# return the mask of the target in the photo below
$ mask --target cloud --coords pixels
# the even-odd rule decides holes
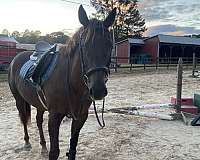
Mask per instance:
[[[154,24],[151,24],[153,21],[155,26],[155,22],[162,24],[168,24],[181,26],[185,26],[190,28],[192,27],[200,29],[200,1],[198,0],[140,0],[138,4],[140,13],[142,14],[148,25],[147,27],[151,26]]]
[[[171,14],[168,9],[167,4],[172,0],[165,0],[164,2],[160,0],[140,0],[139,5],[139,9],[141,13],[147,21],[164,19],[172,16],[171,15]]]
[[[194,27],[186,27],[178,26],[170,24],[166,24],[168,25],[161,25],[153,26],[149,27],[147,31],[145,32],[145,36],[153,36],[159,34],[177,35],[181,36],[191,34],[200,34],[200,29],[198,29]]]

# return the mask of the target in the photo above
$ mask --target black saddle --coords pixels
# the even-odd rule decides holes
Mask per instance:
[[[36,44],[35,49],[34,53],[30,56],[30,60],[25,63],[22,67],[20,71],[20,74],[22,78],[30,81],[34,83],[35,84],[39,84],[40,86],[48,79],[56,64],[57,56],[58,55],[56,50],[57,46],[58,45],[54,45],[52,46],[48,43],[44,41],[40,41]]]
[[[48,43],[44,41],[38,41],[40,42],[36,43],[35,48],[35,50],[31,56],[30,55],[30,60],[36,61],[40,60],[40,57],[41,59],[44,54],[45,56],[45,53],[51,52],[55,52],[56,48],[56,45],[52,46]]]
[[[35,47],[35,51],[38,52],[44,52],[48,51],[52,48],[50,44],[47,42],[43,41],[39,41],[36,45]]]

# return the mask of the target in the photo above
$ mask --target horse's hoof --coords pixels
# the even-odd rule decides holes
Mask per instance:
[[[30,143],[26,143],[24,146],[24,150],[27,151],[29,151],[33,148],[32,147]]]
[[[66,155],[69,159],[69,152],[67,152]]]

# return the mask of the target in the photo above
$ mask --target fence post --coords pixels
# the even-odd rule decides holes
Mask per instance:
[[[117,57],[115,57],[115,72],[117,72],[117,64],[118,66],[117,61]]]
[[[167,59],[167,64],[168,62],[167,67],[167,71],[169,69],[170,61],[169,56]]]
[[[179,113],[181,109],[181,101],[182,87],[182,79],[183,67],[183,63],[182,58],[179,58],[177,69],[177,88],[176,103],[176,109],[177,113]]]
[[[195,75],[196,63],[196,59],[195,52],[193,52],[193,63],[192,76],[193,78]]]
[[[156,71],[158,67],[158,57],[156,57]]]
[[[130,67],[130,71],[132,71],[132,69],[133,57],[130,57],[131,66]]]

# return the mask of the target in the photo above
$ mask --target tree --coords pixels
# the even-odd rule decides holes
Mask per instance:
[[[3,29],[2,32],[3,35],[5,35],[9,36],[10,34],[8,30],[7,29]]]
[[[68,41],[70,37],[64,34],[63,32],[59,31],[57,32],[53,32],[49,34],[44,35],[46,36],[40,37],[42,38],[40,39],[48,42],[51,44],[59,43],[64,44]]]
[[[68,41],[70,37],[62,32],[61,31],[55,32],[49,33],[51,34],[47,34],[43,36],[42,36],[40,31],[38,30],[33,31],[29,31],[27,28],[24,32],[13,31],[11,35],[12,36],[20,43],[29,44],[34,44],[41,40],[43,40],[49,42],[51,44],[60,43],[64,44]]]
[[[58,32],[54,32],[50,34],[51,39],[52,37],[53,43],[66,43],[66,41],[70,38],[64,34],[64,33],[60,31]]]
[[[40,37],[41,35],[41,31],[37,30],[32,33],[37,37]]]
[[[146,31],[145,22],[145,21],[140,14],[138,9],[138,5],[137,4],[138,0],[92,0],[90,1],[93,6],[94,6],[97,11],[97,12],[94,16],[99,19],[104,19],[110,10],[111,11],[115,6],[117,9],[117,14],[115,23],[113,27],[114,29],[115,37],[117,40],[135,36],[137,37],[141,37],[144,32]]]
[[[13,31],[11,35],[13,37],[16,39],[20,37],[20,33],[17,31]]]
[[[14,31],[12,34],[13,38],[14,36],[16,40],[20,43],[30,44],[34,44],[41,40],[43,40],[49,42],[51,44],[60,43],[64,44],[69,40],[69,36],[65,35],[64,33],[59,31],[60,32],[53,32],[50,34],[46,34],[45,36],[41,36],[41,32],[39,30],[33,31],[29,31],[27,28],[24,32],[20,33],[18,31]]]

